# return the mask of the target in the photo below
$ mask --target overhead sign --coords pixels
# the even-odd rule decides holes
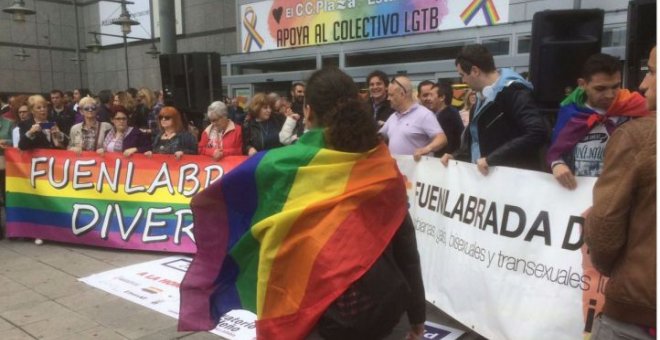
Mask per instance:
[[[127,8],[132,19],[138,21],[139,25],[132,26],[132,30],[129,36],[145,39],[152,39],[151,32],[151,19],[153,16],[154,24],[154,38],[160,37],[160,25],[158,0],[152,0],[150,1],[133,1],[133,4],[127,4]],[[116,2],[100,1],[99,4],[100,33],[118,35],[122,35],[121,26],[113,24],[113,20],[118,18],[121,13],[121,4]],[[183,34],[181,0],[175,0],[176,35]],[[123,43],[123,38],[117,37],[100,35],[99,38],[102,46],[117,44]],[[135,41],[135,39],[129,39],[129,41]]]
[[[434,32],[473,26],[493,25],[508,22],[509,0],[334,0],[263,0],[241,5],[237,20],[240,30],[240,50],[245,53],[295,47],[313,46],[334,43],[376,39]]]

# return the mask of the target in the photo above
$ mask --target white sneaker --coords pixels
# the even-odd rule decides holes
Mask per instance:
[[[39,238],[36,238],[34,241],[35,244],[37,245],[41,245],[43,244],[43,240]]]

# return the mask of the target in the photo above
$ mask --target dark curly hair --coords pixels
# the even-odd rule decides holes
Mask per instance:
[[[365,152],[375,147],[379,143],[376,126],[365,104],[359,100],[357,86],[350,77],[336,67],[327,67],[313,73],[309,79],[305,91],[305,101],[314,113],[313,118],[317,126],[325,128],[325,138],[327,146],[332,149],[348,152]]]

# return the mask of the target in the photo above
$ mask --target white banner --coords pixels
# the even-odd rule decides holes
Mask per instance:
[[[109,293],[172,317],[178,320],[180,300],[179,286],[190,263],[191,259],[187,257],[175,256],[125,267],[96,274],[81,279],[79,280]],[[246,310],[233,310],[222,317],[217,327],[210,332],[228,339],[238,339],[245,340],[256,339],[256,332],[255,325],[256,315]]]
[[[599,275],[593,275],[593,269],[583,267],[581,228],[583,221],[581,215],[591,204],[591,194],[595,178],[578,178],[578,189],[570,191],[561,187],[551,175],[537,172],[501,167],[491,168],[488,176],[481,175],[474,165],[455,161],[445,168],[437,158],[426,158],[416,163],[409,157],[396,157],[400,167],[406,177],[411,214],[416,228],[427,300],[468,327],[489,339],[580,339],[585,329],[590,331],[595,310],[601,308],[599,298],[602,282]]]

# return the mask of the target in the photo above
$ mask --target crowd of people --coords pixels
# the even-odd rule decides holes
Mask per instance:
[[[655,202],[643,212],[633,211],[639,218],[619,222],[637,224],[634,242],[646,251],[636,254],[626,252],[624,241],[617,242],[613,251],[612,239],[599,235],[603,227],[625,240],[628,226],[613,225],[611,215],[621,216],[621,211],[611,208],[619,185],[628,185],[634,192],[638,178],[627,176],[608,162],[624,162],[617,165],[644,168],[636,169],[655,194],[655,169],[652,175],[648,168],[655,165],[655,149],[648,151],[653,163],[636,159],[633,146],[618,152],[619,145],[607,146],[617,141],[615,131],[627,126],[626,133],[635,145],[655,145],[655,48],[649,61],[650,72],[642,85],[645,95],[623,89],[621,63],[617,57],[599,53],[590,57],[584,64],[575,89],[562,101],[553,129],[550,118],[542,114],[534,99],[533,84],[511,69],[498,69],[490,52],[482,45],[470,45],[462,49],[454,62],[460,78],[471,89],[464,95],[462,108],[453,107],[451,86],[429,80],[418,83],[416,96],[411,79],[400,75],[390,78],[383,72],[375,70],[364,79],[369,89],[337,97],[329,93],[312,93],[302,82],[293,84],[288,97],[275,93],[255,93],[243,110],[236,98],[210,103],[205,118],[206,126],[192,126],[183,111],[164,103],[163,93],[145,88],[114,92],[102,90],[94,97],[86,88],[69,92],[51,90],[48,100],[41,95],[1,97],[0,144],[26,150],[38,148],[121,153],[128,156],[137,152],[149,156],[153,154],[172,154],[178,158],[192,154],[206,155],[216,160],[235,155],[251,156],[259,152],[294,144],[310,129],[326,126],[326,139],[332,149],[366,151],[376,145],[372,135],[354,131],[371,131],[386,144],[391,154],[412,156],[417,161],[423,156],[438,156],[446,167],[451,159],[474,163],[481,174],[488,175],[490,167],[503,166],[552,173],[559,185],[571,191],[577,187],[576,176],[605,177],[609,182],[597,182],[594,209],[598,214],[586,223],[586,242],[597,250],[591,253],[597,268],[607,275],[617,275],[617,282],[610,281],[604,313],[624,323],[634,323],[643,330],[655,331],[655,289],[643,286],[643,293],[630,295],[624,282],[634,276],[638,282],[655,281],[655,272],[651,276],[614,270],[630,257],[655,256]],[[330,73],[329,79],[339,84],[315,84],[317,92],[327,89],[337,91],[352,84],[343,73]],[[348,101],[356,112],[362,110],[369,116],[371,127],[365,127],[361,115],[346,114],[344,101]],[[635,193],[620,198],[622,206],[636,204]],[[652,122],[630,124],[638,118],[652,116]],[[337,101],[319,108],[325,97]],[[413,333],[420,335],[419,320],[415,320]],[[652,199],[646,190],[642,202]],[[634,126],[645,131],[637,135]],[[652,290],[652,302],[646,294]],[[599,318],[598,327],[605,327]],[[341,122],[335,119],[341,113]],[[652,125],[652,138],[648,129]]]

